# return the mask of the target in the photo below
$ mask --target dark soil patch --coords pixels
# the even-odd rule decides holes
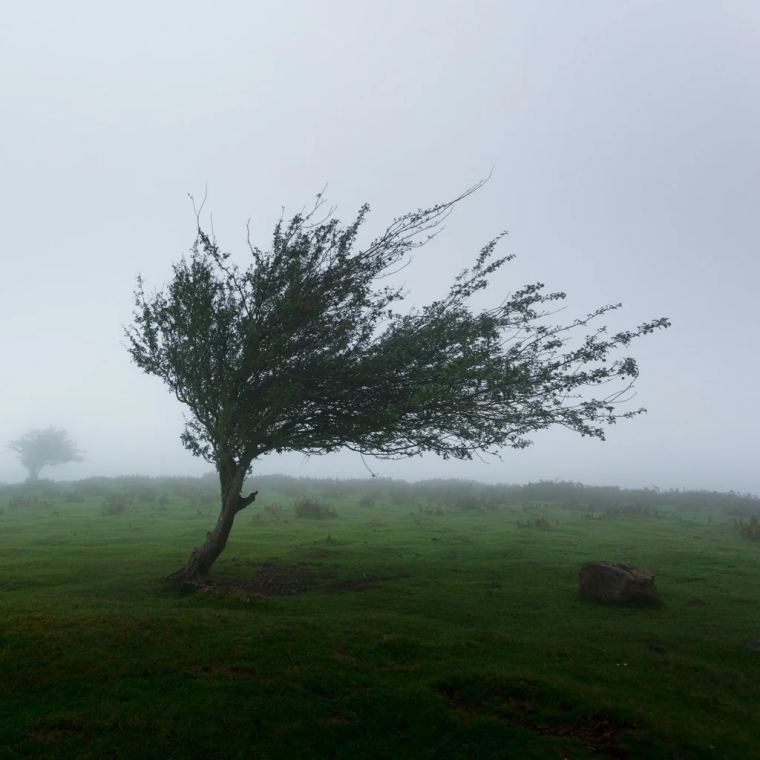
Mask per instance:
[[[463,715],[474,714],[484,714],[493,716],[508,723],[519,724],[535,733],[577,739],[588,747],[596,756],[621,760],[628,760],[631,756],[629,748],[619,741],[621,734],[636,735],[638,726],[602,712],[579,714],[567,700],[557,698],[557,694],[543,693],[539,684],[521,680],[513,683],[500,683],[496,680],[484,679],[473,692],[468,683],[439,685],[437,689],[447,700],[451,708]],[[554,716],[550,723],[538,716],[542,714]]]
[[[250,578],[220,579],[210,579],[197,591],[204,593],[233,597],[248,601],[253,597],[293,596],[305,593],[311,590],[321,581],[328,581],[324,591],[337,593],[346,592],[362,592],[377,588],[385,581],[390,580],[386,577],[364,575],[360,578],[337,581],[335,572],[315,572],[314,568],[323,568],[324,562],[301,562],[291,565],[283,564],[274,559],[263,562],[248,562],[238,564],[256,573]]]
[[[200,589],[201,593],[226,594],[246,600],[256,596],[266,597],[299,595],[310,591],[320,579],[335,577],[334,574],[316,574],[302,564],[296,565],[287,565],[269,561],[257,563],[248,561],[244,566],[255,571],[255,575],[248,578],[224,579],[211,579],[206,586]]]

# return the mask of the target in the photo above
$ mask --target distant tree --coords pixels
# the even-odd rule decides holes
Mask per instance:
[[[38,480],[40,471],[45,467],[72,461],[85,461],[68,438],[66,431],[57,429],[52,426],[46,429],[31,430],[20,438],[8,444],[8,448],[20,454],[21,463],[29,472],[28,482],[34,482]]]
[[[396,314],[386,306],[405,297],[397,290],[370,291],[370,282],[410,250],[430,240],[413,242],[415,235],[438,226],[457,203],[482,186],[485,179],[452,201],[402,216],[364,251],[349,255],[369,206],[365,204],[352,225],[342,230],[330,211],[321,223],[307,224],[322,203],[322,193],[308,216],[297,214],[284,230],[282,216],[274,229],[273,250],[265,254],[247,242],[255,263],[242,275],[201,227],[200,209],[196,209],[197,234],[189,266],[183,257],[167,290],[146,301],[141,275],[137,279],[135,325],[125,330],[132,359],[146,373],[160,377],[193,414],[181,437],[184,447],[216,466],[221,486],[221,509],[216,525],[183,568],[167,577],[201,585],[227,542],[236,514],[254,501],[258,492],[243,497],[240,490],[256,459],[270,452],[289,450],[320,455],[343,448],[388,459],[415,456],[430,450],[446,458],[472,459],[471,453],[492,446],[527,447],[526,434],[558,423],[583,435],[605,439],[600,423],[639,415],[645,408],[615,416],[612,404],[631,387],[639,371],[632,357],[604,365],[609,350],[671,323],[664,317],[601,342],[599,328],[578,350],[556,356],[566,341],[557,335],[621,305],[606,306],[564,328],[530,325],[548,314],[535,312],[534,305],[566,297],[564,293],[540,296],[541,283],[525,286],[499,307],[473,315],[462,301],[487,285],[487,277],[514,254],[484,266],[504,231],[481,250],[471,275],[466,268],[456,279],[447,298],[408,315]],[[605,383],[615,378],[630,379],[626,387],[606,398],[567,405],[570,390]],[[387,318],[387,329],[373,338],[377,320]],[[499,332],[513,330],[507,350]],[[583,372],[581,366],[598,360],[603,365]]]

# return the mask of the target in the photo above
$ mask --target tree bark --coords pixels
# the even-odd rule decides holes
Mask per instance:
[[[244,497],[239,493],[245,476],[246,468],[241,468],[229,478],[229,469],[220,476],[222,483],[222,507],[215,528],[206,534],[206,540],[200,548],[196,547],[183,568],[167,576],[167,580],[175,580],[198,586],[208,585],[209,581],[208,575],[212,566],[225,547],[237,513],[255,501],[258,490]]]

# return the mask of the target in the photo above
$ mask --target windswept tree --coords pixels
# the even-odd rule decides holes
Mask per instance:
[[[565,327],[536,326],[536,305],[564,298],[564,293],[541,295],[542,283],[524,287],[498,307],[473,315],[463,301],[487,285],[487,277],[514,255],[486,264],[503,232],[481,249],[473,268],[458,275],[447,297],[407,316],[392,312],[388,305],[405,297],[397,289],[370,290],[371,282],[414,248],[432,239],[414,240],[420,233],[439,226],[456,204],[482,186],[485,179],[452,201],[399,217],[365,251],[351,252],[360,226],[370,208],[365,203],[352,226],[341,228],[330,211],[320,223],[309,223],[323,202],[321,193],[309,215],[297,214],[285,229],[282,217],[275,227],[272,250],[265,255],[247,240],[254,263],[242,274],[201,228],[200,209],[196,211],[197,235],[189,265],[183,257],[167,290],[146,300],[141,275],[137,279],[135,324],[125,331],[133,360],[144,372],[160,377],[193,414],[180,438],[186,448],[216,466],[221,486],[221,510],[215,525],[182,569],[167,577],[202,585],[227,542],[236,514],[253,502],[258,492],[242,497],[241,490],[254,461],[270,452],[295,451],[310,455],[346,449],[387,459],[415,456],[429,450],[445,458],[470,459],[475,451],[499,456],[488,447],[522,448],[531,445],[525,434],[558,424],[584,435],[605,439],[602,425],[643,413],[643,408],[616,416],[614,407],[639,374],[633,357],[605,364],[611,349],[671,324],[664,317],[601,341],[605,327],[588,336],[580,349],[557,355],[567,340],[561,334],[621,305],[607,305]],[[572,390],[617,380],[627,381],[622,389],[605,398],[568,403]]]
[[[21,463],[29,472],[28,482],[36,482],[39,478],[40,471],[45,467],[75,461],[83,461],[84,459],[69,439],[66,431],[52,426],[46,429],[31,430],[20,438],[8,444],[8,448],[20,454]]]

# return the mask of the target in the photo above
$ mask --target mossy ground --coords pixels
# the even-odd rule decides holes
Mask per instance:
[[[218,586],[202,591],[180,588],[162,579],[183,564],[214,523],[217,506],[192,504],[168,492],[161,507],[134,500],[122,514],[101,514],[102,500],[9,507],[9,496],[0,496],[0,708],[0,758],[154,758],[162,760],[204,758],[466,759],[709,758],[760,758],[760,630],[760,544],[743,539],[722,513],[596,520],[560,508],[510,505],[491,511],[421,508],[419,504],[359,505],[359,498],[329,499],[337,518],[297,519],[294,498],[268,491],[238,517],[228,547],[212,571]],[[578,572],[588,559],[627,562],[653,571],[661,603],[653,608],[609,607],[579,599]],[[549,525],[526,524],[543,517]]]

